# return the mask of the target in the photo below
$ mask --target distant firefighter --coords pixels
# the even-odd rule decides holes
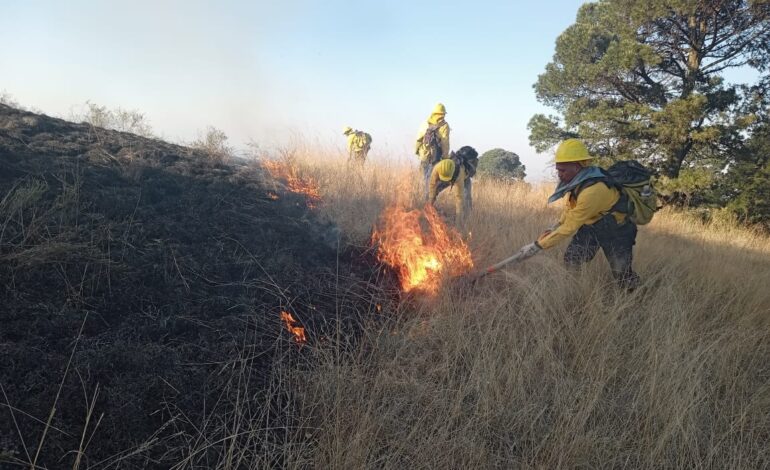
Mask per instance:
[[[370,134],[359,130],[355,130],[348,126],[343,129],[343,134],[347,136],[347,145],[349,153],[349,159],[361,164],[365,162],[366,158],[371,146],[372,139]]]

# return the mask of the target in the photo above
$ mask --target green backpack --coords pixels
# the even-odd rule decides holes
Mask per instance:
[[[635,160],[617,162],[604,171],[613,183],[622,191],[622,196],[613,209],[627,214],[631,221],[637,225],[644,225],[649,223],[658,209],[657,191],[654,187],[652,179],[652,172]]]

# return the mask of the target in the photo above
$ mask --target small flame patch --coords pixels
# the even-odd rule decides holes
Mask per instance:
[[[304,344],[306,341],[305,329],[301,326],[299,326],[299,322],[287,311],[281,311],[280,314],[281,319],[284,323],[288,331],[294,336],[294,340],[299,344]]]
[[[309,177],[300,177],[297,166],[288,162],[283,162],[272,160],[266,160],[261,163],[275,179],[281,179],[286,181],[287,186],[290,191],[301,194],[305,196],[307,206],[312,209],[317,207],[321,200],[319,184]]]

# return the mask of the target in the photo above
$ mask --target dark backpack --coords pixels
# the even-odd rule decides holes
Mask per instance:
[[[643,225],[649,223],[658,209],[657,192],[653,185],[652,177],[653,175],[651,171],[635,160],[616,162],[606,170],[612,182],[619,186],[623,194],[621,198],[616,205],[617,211],[627,213],[631,221],[638,225]]]
[[[355,142],[358,150],[366,150],[368,151],[371,145],[372,140],[371,135],[367,133],[362,131],[355,131],[356,138]]]
[[[626,214],[632,222],[638,225],[644,225],[650,222],[658,209],[657,200],[657,192],[653,185],[652,178],[652,172],[635,160],[618,161],[607,169],[602,169],[603,177],[593,178],[585,182],[573,191],[573,196],[577,197],[578,193],[588,187],[601,182],[605,183],[609,187],[615,187],[620,191],[621,196],[617,203],[611,208],[609,212],[620,212]]]
[[[455,162],[456,166],[455,175],[452,180],[454,181],[459,173],[460,164],[465,168],[466,176],[469,178],[475,176],[477,169],[479,160],[478,157],[478,152],[473,148],[469,146],[463,146],[457,151],[451,153],[451,157]]]
[[[430,150],[430,157],[429,162],[434,163],[439,161],[443,158],[439,133],[438,130],[444,124],[443,122],[437,124],[429,125],[422,139],[422,145]]]

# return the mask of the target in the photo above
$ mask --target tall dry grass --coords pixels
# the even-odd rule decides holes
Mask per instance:
[[[635,267],[644,280],[641,288],[630,294],[615,289],[601,253],[580,272],[566,272],[561,263],[562,246],[485,280],[472,289],[445,289],[436,299],[414,299],[392,328],[372,330],[357,349],[329,346],[314,351],[314,366],[285,371],[298,396],[293,413],[302,417],[303,426],[290,438],[291,452],[283,452],[283,464],[290,468],[549,468],[599,467],[636,468],[760,468],[770,466],[770,240],[761,234],[730,225],[705,224],[684,213],[664,209],[651,224],[640,229],[635,252]],[[385,205],[404,198],[416,206],[420,203],[415,170],[407,166],[374,161],[359,169],[347,166],[343,160],[303,150],[283,153],[320,182],[324,201],[320,214],[335,221],[352,244],[367,244],[372,225]],[[544,205],[549,188],[476,181],[474,188],[474,210],[470,222],[472,251],[478,266],[500,260],[535,238],[557,215],[558,209]]]

